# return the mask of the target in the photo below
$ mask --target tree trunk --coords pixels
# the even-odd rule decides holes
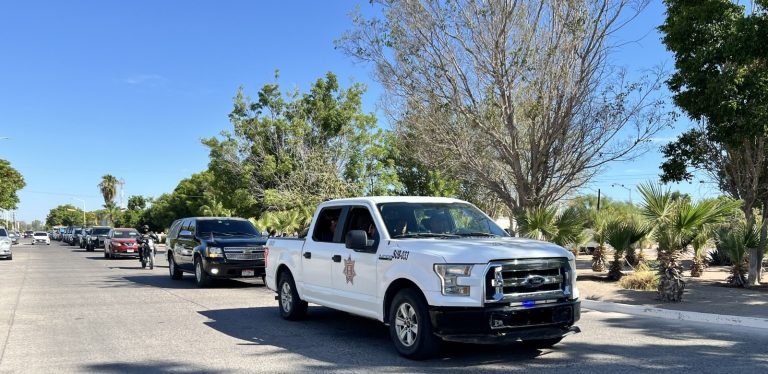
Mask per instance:
[[[700,277],[702,274],[705,267],[704,259],[703,256],[695,256],[693,259],[693,265],[691,271],[691,277]]]
[[[633,267],[633,268],[638,266],[639,262],[639,258],[638,256],[635,248],[629,247],[626,251],[625,257],[627,262]]]
[[[760,232],[760,239],[757,248],[749,248],[749,262],[747,287],[759,286],[762,279],[762,263],[767,243],[768,243],[768,203],[763,202],[762,211],[762,220]]]
[[[735,263],[732,265],[730,275],[727,280],[729,284],[735,287],[745,287],[747,284],[747,265],[746,261],[739,263]]]
[[[678,252],[674,250],[659,250],[659,271],[660,277],[658,289],[659,298],[663,301],[681,302],[685,287],[685,283],[683,279],[681,268],[677,263]]]
[[[598,245],[600,246],[596,247],[593,253],[592,268],[593,272],[601,272],[605,271],[605,252],[604,254],[605,249],[603,245]]]

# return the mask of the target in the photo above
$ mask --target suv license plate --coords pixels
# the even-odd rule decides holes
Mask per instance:
[[[251,277],[255,275],[255,271],[253,270],[242,270],[242,276],[245,277]]]
[[[126,252],[128,253],[132,253],[135,251],[132,249],[127,249]]]

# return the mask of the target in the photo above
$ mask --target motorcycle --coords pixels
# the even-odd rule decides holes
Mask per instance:
[[[155,248],[154,241],[151,237],[141,239],[140,255],[140,259],[141,263],[143,269],[149,266],[150,270],[153,270],[155,261]]]

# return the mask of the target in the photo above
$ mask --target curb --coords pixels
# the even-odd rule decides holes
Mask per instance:
[[[593,300],[581,300],[581,306],[587,309],[602,312],[612,312],[657,318],[698,322],[755,328],[768,329],[768,319],[762,318],[715,314],[664,309],[639,305],[633,305]]]

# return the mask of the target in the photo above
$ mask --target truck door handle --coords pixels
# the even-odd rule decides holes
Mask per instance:
[[[311,258],[311,252],[304,252],[303,255],[304,258],[309,259]]]
[[[335,262],[341,262],[342,256],[340,255],[334,255],[333,257],[332,255],[332,260]]]

